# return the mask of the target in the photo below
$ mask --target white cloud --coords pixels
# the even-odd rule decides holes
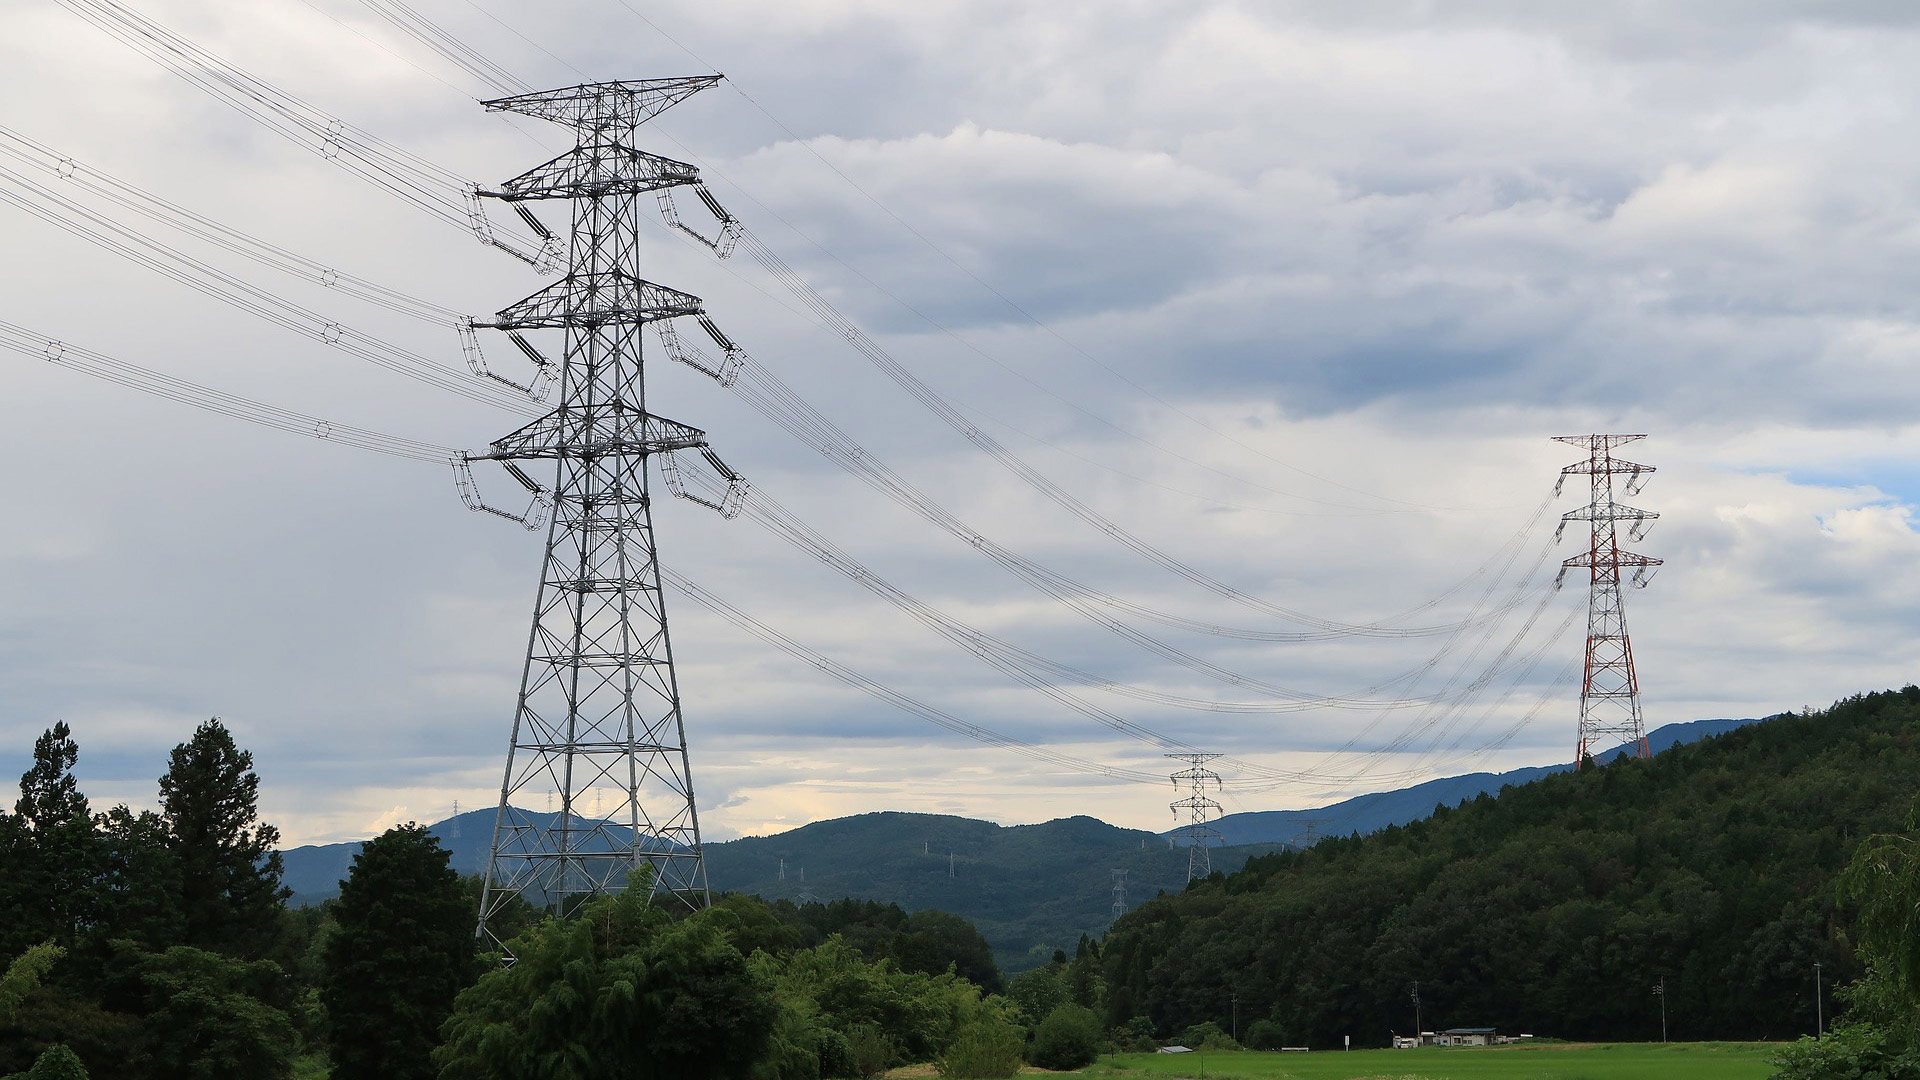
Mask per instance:
[[[1909,680],[1914,667],[1915,321],[1914,16],[1909,5],[1713,4],[1603,12],[1587,4],[827,4],[730,0],[648,7],[648,17],[734,76],[785,128],[724,87],[666,115],[656,148],[707,162],[731,207],[922,376],[1090,505],[1201,570],[1288,606],[1350,619],[1386,618],[1458,585],[1431,617],[1457,617],[1486,583],[1472,572],[1520,527],[1568,457],[1547,435],[1609,428],[1652,432],[1635,450],[1662,471],[1639,501],[1664,516],[1642,548],[1669,564],[1629,608],[1653,721],[1764,713]],[[179,409],[42,363],[6,356],[0,422],[13,470],[0,543],[0,772],[19,771],[35,732],[60,717],[76,724],[91,794],[150,806],[167,749],[218,713],[257,755],[268,813],[294,842],[340,838],[494,799],[539,555],[537,538],[461,510],[446,475]],[[540,285],[530,274],[204,97],[49,3],[0,12],[0,121],[114,174],[288,247],[464,310],[495,310]],[[680,600],[675,639],[706,829],[723,837],[870,809],[924,809],[1019,821],[1077,812],[1165,828],[1163,790],[1061,776],[894,712]],[[0,206],[7,319],[222,389],[416,438],[478,446],[514,422],[288,335]],[[660,231],[644,272],[706,297],[720,324],[862,442],[987,535],[1102,590],[1205,622],[1264,625],[1263,619],[1125,551],[988,462],[847,352],[743,258],[720,266]],[[1248,698],[1075,615],[812,457],[732,397],[684,370],[657,370],[652,407],[708,430],[726,460],[883,575],[985,630],[1089,671],[1172,695]],[[1154,772],[1159,755],[1010,682],[752,524],[663,501],[658,519],[665,561],[781,631],[956,715],[1072,754]],[[548,156],[557,136],[484,114],[473,82],[344,0],[315,1],[385,49],[297,0],[232,10],[168,0],[141,9],[320,106],[475,179],[500,180]],[[1460,710],[1238,716],[1081,693],[1166,733],[1317,778],[1246,797],[1230,809],[1307,805],[1404,778],[1564,759],[1574,710],[1566,689],[1515,731],[1578,643],[1569,635],[1503,700],[1508,676]],[[531,16],[481,0],[567,64],[461,3],[420,5],[478,47],[541,83],[687,72],[694,61],[614,5],[562,2]],[[1423,664],[1438,638],[1276,645],[1167,630],[1168,643],[1257,679],[1350,694]],[[457,366],[454,336],[259,273],[261,285]],[[1486,638],[1462,641],[1421,689],[1466,684],[1532,604]],[[834,174],[836,168],[1049,327],[1035,327]],[[1541,616],[1542,634],[1581,604],[1576,581]],[[934,332],[862,276],[958,331]]]

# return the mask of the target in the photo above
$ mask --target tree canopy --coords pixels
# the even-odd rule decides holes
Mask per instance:
[[[458,993],[479,974],[474,935],[475,908],[459,875],[449,867],[449,852],[422,826],[410,822],[369,841],[356,856],[332,911],[336,927],[325,943],[322,1000],[327,1011],[334,1080],[429,1080],[437,1074],[430,1057]]]
[[[1898,829],[1920,782],[1920,687],[1847,699],[1826,711],[1784,716],[1655,755],[1553,776],[1437,811],[1429,819],[1359,838],[1330,838],[1304,852],[1269,855],[1130,912],[1109,933],[1102,950],[1110,1023],[1141,1013],[1169,1034],[1206,1020],[1228,1026],[1237,994],[1241,1022],[1269,1019],[1289,1045],[1331,1045],[1350,1032],[1360,1046],[1415,1027],[1410,991],[1417,980],[1426,1027],[1472,1025],[1585,1039],[1658,1039],[1661,1003],[1650,991],[1663,977],[1671,1034],[1686,1039],[1788,1038],[1812,1029],[1815,1019],[1813,965],[1819,962],[1830,985],[1862,972],[1847,934],[1850,913],[1834,882],[1863,835]]]
[[[242,955],[260,956],[270,941],[287,892],[281,885],[282,859],[277,849],[279,830],[257,819],[259,778],[252,770],[252,753],[239,748],[225,726],[216,718],[201,724],[190,740],[175,747],[159,784],[169,848],[178,860],[185,941],[195,946]]]

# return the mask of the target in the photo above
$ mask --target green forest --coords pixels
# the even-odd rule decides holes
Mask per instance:
[[[689,916],[649,904],[645,877],[556,921],[525,907],[513,913],[510,968],[474,942],[478,882],[451,869],[449,853],[422,825],[396,827],[360,848],[334,900],[289,908],[273,826],[260,821],[253,759],[217,720],[202,725],[167,756],[154,811],[93,810],[74,776],[81,750],[65,724],[41,735],[12,813],[0,816],[0,1077],[526,1080],[675,1077],[792,1080],[871,1076],[898,1064],[931,1063],[942,1077],[1008,1077],[1023,1063],[1078,1068],[1106,1050],[1150,1050],[1167,1040],[1211,1047],[1382,1046],[1399,1031],[1468,1025],[1578,1040],[1657,1040],[1663,1003],[1674,1040],[1793,1040],[1816,1026],[1815,964],[1826,987],[1827,1038],[1790,1043],[1778,1060],[1782,1080],[1849,1075],[1920,1080],[1920,817],[1920,687],[1773,719],[1645,759],[1620,758],[1437,810],[1419,823],[1260,857],[1128,911],[1101,941],[1087,937],[1033,969],[1005,979],[984,936],[963,917],[868,899],[801,904],[728,893]]]
[[[1380,1045],[1415,1028],[1415,986],[1423,1027],[1476,1026],[1586,1040],[1659,1039],[1662,979],[1671,1036],[1677,1039],[1790,1039],[1815,1029],[1815,963],[1829,988],[1861,974],[1839,877],[1867,836],[1901,830],[1920,784],[1920,688],[1849,698],[1826,711],[1782,716],[1642,760],[1626,758],[1504,790],[1365,837],[1326,839],[1307,851],[1272,854],[1128,913],[1106,937],[1102,958],[1110,1020],[1145,1014],[1162,1031],[1205,1021],[1229,1024],[1236,1005],[1240,1022],[1296,1045]]]
[[[409,823],[367,842],[355,857],[336,900],[290,909],[274,827],[258,819],[259,782],[250,756],[215,719],[174,749],[158,782],[158,811],[93,810],[75,775],[81,748],[65,723],[40,736],[13,811],[0,818],[0,1078],[168,1080],[319,1078],[346,1080],[746,1077],[787,1080],[869,1076],[896,1064],[937,1061],[949,1076],[1009,1076],[1025,1057],[1085,1064],[1105,1041],[1096,1012],[1052,991],[1065,981],[1066,957],[1004,987],[987,942],[970,922],[948,913],[859,900],[801,904],[722,894],[709,908],[678,920],[650,904],[645,880],[553,922],[524,907],[495,929],[512,936],[513,966],[476,947],[477,880],[452,871],[448,851],[423,827]]]

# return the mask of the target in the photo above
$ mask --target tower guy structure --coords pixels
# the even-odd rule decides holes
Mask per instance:
[[[1613,450],[1646,436],[1597,434],[1558,437],[1553,440],[1587,450],[1587,458],[1564,468],[1555,489],[1558,494],[1569,477],[1586,476],[1589,481],[1589,504],[1562,515],[1561,533],[1569,523],[1586,522],[1589,539],[1587,550],[1564,560],[1555,586],[1561,584],[1569,570],[1586,568],[1590,580],[1589,615],[1575,763],[1580,768],[1595,754],[1625,744],[1638,757],[1648,756],[1638,681],[1623,606],[1623,575],[1633,587],[1644,587],[1662,561],[1622,549],[1623,526],[1629,543],[1643,538],[1659,514],[1622,504],[1615,493],[1630,497],[1638,493],[1655,469],[1616,457]]]
[[[1185,784],[1188,795],[1169,804],[1177,821],[1185,813],[1187,823],[1176,831],[1186,840],[1189,854],[1188,881],[1211,875],[1211,848],[1221,842],[1222,836],[1210,823],[1222,814],[1222,806],[1206,793],[1210,790],[1219,791],[1222,785],[1221,777],[1205,766],[1221,754],[1193,753],[1171,753],[1167,757],[1187,762],[1189,767],[1172,774],[1171,779],[1177,791]]]
[[[530,385],[557,384],[558,400],[547,414],[455,463],[471,508],[489,510],[474,492],[469,467],[473,461],[496,460],[552,512],[479,914],[478,936],[487,941],[489,921],[517,896],[561,916],[591,896],[622,890],[635,870],[648,867],[655,897],[695,909],[709,898],[683,718],[653,532],[648,463],[655,456],[695,449],[736,489],[740,482],[707,448],[704,432],[648,412],[641,333],[650,324],[685,316],[709,324],[699,298],[644,280],[639,273],[641,212],[647,196],[699,182],[695,167],[634,148],[634,130],[652,117],[719,80],[714,76],[583,85],[483,102],[487,110],[523,114],[572,128],[574,148],[482,195],[505,201],[541,233],[548,233],[523,202],[558,199],[571,205],[565,276],[474,326],[502,330],[540,371]],[[552,363],[527,334],[559,331],[560,359]],[[684,496],[670,457],[660,462],[669,488]],[[544,795],[549,813],[534,813]]]

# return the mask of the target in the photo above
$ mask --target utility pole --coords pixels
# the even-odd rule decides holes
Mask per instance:
[[[1231,1002],[1230,1023],[1232,1031],[1232,1036],[1235,1042],[1239,1042],[1238,1015],[1237,1007],[1238,1003],[1238,998],[1237,991],[1231,995]]]
[[[1625,743],[1636,757],[1649,757],[1639,690],[1622,600],[1622,569],[1631,568],[1630,585],[1643,588],[1662,561],[1621,549],[1620,524],[1625,523],[1629,542],[1641,540],[1659,514],[1620,504],[1615,497],[1615,476],[1625,477],[1620,489],[1627,498],[1637,494],[1654,468],[1614,457],[1613,449],[1647,436],[1598,434],[1560,437],[1553,440],[1588,450],[1588,459],[1565,467],[1556,486],[1556,495],[1570,476],[1589,476],[1589,505],[1563,514],[1556,538],[1573,522],[1588,522],[1589,544],[1586,551],[1563,561],[1556,588],[1571,569],[1588,568],[1590,581],[1589,619],[1575,764],[1582,769],[1595,753]]]
[[[522,114],[574,129],[574,148],[482,195],[505,201],[542,235],[552,236],[527,208],[529,201],[564,200],[572,220],[565,277],[472,326],[503,331],[540,371],[534,386],[558,377],[559,400],[551,412],[455,463],[467,505],[535,526],[538,517],[494,510],[478,500],[469,468],[474,461],[496,460],[552,512],[482,897],[477,937],[504,949],[488,922],[520,896],[562,918],[587,898],[623,890],[635,869],[648,868],[652,893],[681,909],[701,909],[710,899],[682,713],[653,531],[648,459],[657,455],[668,487],[683,496],[670,453],[698,450],[730,485],[724,503],[704,503],[725,514],[744,493],[743,482],[713,456],[702,431],[647,412],[641,331],[670,319],[693,316],[715,335],[699,298],[642,279],[639,256],[642,199],[699,181],[694,167],[634,148],[633,133],[646,121],[720,79],[716,76],[590,84],[486,101],[488,111]],[[610,816],[584,815],[581,795],[603,787],[618,794]],[[558,802],[557,815],[541,821],[515,805],[540,792]],[[538,331],[564,334],[557,365],[525,335]]]
[[[1821,973],[1821,962],[1815,961],[1814,968],[1816,991],[1816,1039],[1823,1038],[1824,1028],[1823,1002]]]
[[[1665,979],[1663,974],[1652,992],[1660,999],[1662,1034],[1662,1043],[1667,1042],[1667,1022],[1665,1000],[1666,1000]]]
[[[1210,788],[1217,791],[1221,788],[1221,777],[1204,765],[1221,754],[1190,753],[1164,755],[1172,759],[1187,761],[1189,768],[1171,774],[1171,780],[1178,791],[1184,782],[1189,792],[1187,797],[1169,804],[1177,821],[1184,810],[1189,823],[1177,830],[1187,839],[1189,853],[1188,882],[1211,875],[1210,849],[1221,840],[1221,834],[1208,823],[1222,813],[1221,805],[1205,793]]]
[[[1419,992],[1419,983],[1416,979],[1412,985],[1410,996],[1416,1013],[1416,1023],[1414,1032],[1416,1044],[1422,1035],[1421,1004]]]
[[[1127,904],[1126,897],[1126,880],[1128,871],[1124,869],[1112,869],[1112,917],[1117,920],[1125,912]]]

